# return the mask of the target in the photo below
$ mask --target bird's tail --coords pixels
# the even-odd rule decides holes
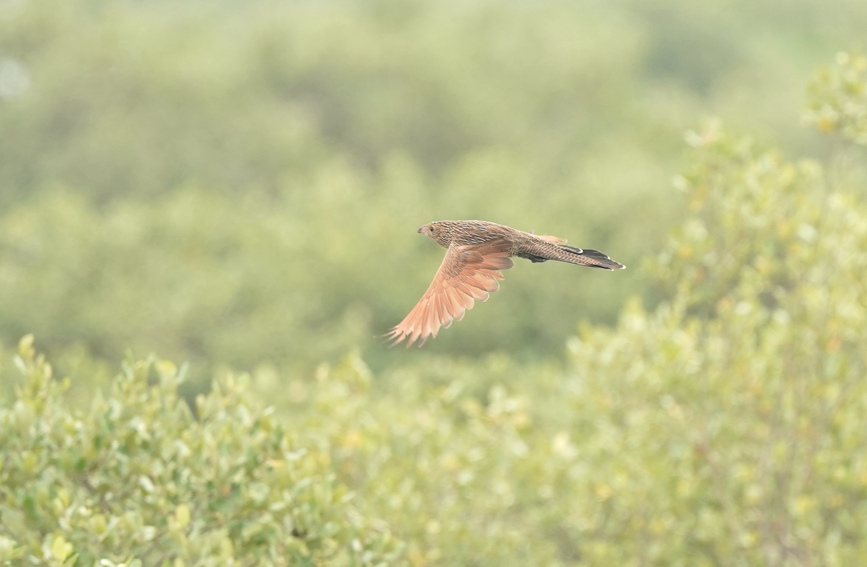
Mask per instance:
[[[586,266],[610,270],[621,269],[625,268],[625,266],[611,259],[605,254],[597,250],[589,249],[582,249],[565,245],[559,245],[557,248],[562,252],[553,259]]]

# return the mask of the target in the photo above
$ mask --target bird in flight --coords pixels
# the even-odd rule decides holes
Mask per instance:
[[[551,236],[533,234],[491,222],[474,221],[438,221],[422,226],[417,232],[426,235],[447,249],[444,259],[425,294],[405,318],[385,335],[395,345],[407,339],[407,347],[419,340],[419,347],[431,336],[435,337],[441,327],[449,327],[453,320],[462,320],[466,310],[473,308],[474,300],[486,301],[490,293],[499,289],[499,280],[504,278],[501,271],[513,267],[512,256],[528,259],[533,263],[553,260],[609,270],[621,269],[625,267],[598,250],[582,249],[566,245],[566,240]]]

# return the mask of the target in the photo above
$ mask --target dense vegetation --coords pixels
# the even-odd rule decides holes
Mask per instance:
[[[391,2],[196,7],[109,1],[71,6],[58,2],[12,4],[0,20],[0,334],[7,345],[0,357],[0,564],[101,565],[856,565],[867,556],[867,385],[863,331],[867,326],[867,57],[844,51],[817,73],[807,88],[806,129],[796,124],[804,87],[786,90],[786,65],[765,69],[762,48],[798,45],[782,32],[746,38],[731,50],[727,35],[749,19],[772,21],[760,8],[663,3],[656,11],[628,2],[600,7]],[[428,219],[454,216],[490,218],[596,245],[630,266],[617,274],[526,263],[509,272],[502,292],[423,350],[384,349],[372,336],[400,318],[427,284],[440,254],[413,230]],[[793,1],[788,25],[803,30],[813,21],[842,24],[816,44],[837,39],[865,8],[858,2],[819,12]],[[754,101],[779,93],[776,106],[718,105],[754,72]],[[675,168],[684,125],[708,105],[730,119],[688,130],[686,163]],[[691,17],[663,18],[675,6]],[[750,129],[760,141],[732,133]]]
[[[834,10],[807,0],[787,3],[785,17],[749,2],[659,2],[625,1],[601,5],[561,2],[446,1],[191,3],[45,0],[8,3],[0,20],[0,339],[10,346],[26,333],[34,333],[61,372],[106,376],[125,351],[188,361],[194,382],[206,381],[221,364],[247,370],[263,364],[303,373],[357,345],[375,369],[419,359],[419,353],[384,351],[376,337],[402,318],[429,283],[441,252],[414,231],[425,222],[446,218],[482,218],[567,238],[576,245],[602,249],[630,267],[620,274],[583,273],[567,266],[521,264],[509,273],[499,296],[470,313],[457,332],[446,332],[425,351],[475,356],[506,350],[528,360],[561,355],[563,339],[581,319],[612,323],[627,297],[641,293],[650,305],[659,299],[638,269],[644,258],[655,255],[683,213],[682,197],[671,189],[671,176],[681,167],[682,132],[711,112],[733,127],[796,153],[828,154],[824,145],[799,124],[805,78],[848,42],[861,39],[867,9],[861,0],[837,1]]]

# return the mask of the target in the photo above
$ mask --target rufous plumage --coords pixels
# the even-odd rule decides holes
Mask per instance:
[[[407,339],[407,347],[419,341],[419,347],[431,336],[435,337],[440,329],[449,326],[455,320],[461,320],[467,310],[472,308],[475,301],[486,301],[490,293],[499,289],[499,280],[503,279],[502,271],[513,267],[512,257],[526,258],[535,263],[553,260],[609,270],[620,269],[625,267],[597,250],[583,249],[566,245],[566,240],[551,236],[533,234],[491,222],[471,220],[467,221],[436,221],[423,226],[417,231],[426,235],[448,250],[431,284],[420,300],[407,316],[386,335],[394,345]]]

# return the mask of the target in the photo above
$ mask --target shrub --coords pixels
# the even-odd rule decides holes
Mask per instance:
[[[816,125],[823,133],[838,133],[848,140],[861,145],[867,145],[867,85],[867,57],[859,53],[841,52],[836,55],[835,64],[820,71],[810,84],[811,98],[806,117],[808,121]]]
[[[401,547],[385,526],[357,514],[346,486],[335,480],[328,453],[298,443],[296,434],[248,402],[244,379],[225,379],[197,399],[194,413],[176,393],[184,374],[170,363],[153,359],[126,363],[107,396],[97,396],[86,412],[72,410],[63,398],[67,382],[53,380],[51,366],[33,350],[32,337],[23,338],[16,363],[26,377],[12,405],[0,409],[3,444],[0,477],[0,562],[63,565],[113,565],[137,560],[139,565],[260,565],[287,564],[378,565],[393,559]]]

